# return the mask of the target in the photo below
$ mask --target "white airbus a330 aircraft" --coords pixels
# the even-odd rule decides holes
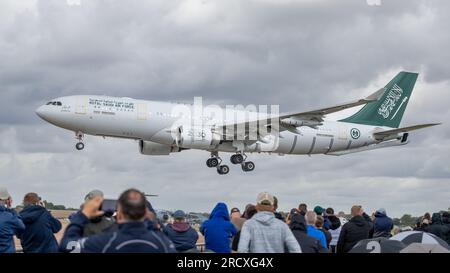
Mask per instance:
[[[408,131],[440,124],[438,123],[417,125],[399,128],[400,123],[417,78],[417,73],[401,72],[383,88],[365,98],[342,104],[310,111],[278,114],[238,110],[232,111],[232,118],[224,118],[213,111],[200,110],[200,115],[185,114],[181,111],[173,111],[182,107],[195,113],[194,105],[150,101],[116,97],[89,95],[68,96],[54,99],[36,110],[37,115],[49,123],[68,130],[74,131],[77,139],[76,149],[80,150],[84,149],[83,138],[84,134],[99,136],[127,138],[139,140],[139,150],[144,155],[167,155],[189,149],[198,149],[210,152],[211,156],[206,162],[208,167],[217,168],[218,174],[227,174],[230,168],[222,163],[219,152],[233,153],[230,159],[231,163],[241,165],[244,171],[253,171],[256,165],[247,159],[246,153],[261,152],[284,154],[310,155],[314,154],[341,155],[375,149],[408,144]],[[325,115],[360,105],[365,105],[356,114],[338,121],[324,121]]]

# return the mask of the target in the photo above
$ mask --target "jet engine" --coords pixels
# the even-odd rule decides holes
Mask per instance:
[[[139,143],[139,150],[141,154],[148,155],[168,155],[171,153],[176,152],[180,152],[182,149],[178,147],[169,145],[161,144],[155,142],[149,141],[140,140]]]

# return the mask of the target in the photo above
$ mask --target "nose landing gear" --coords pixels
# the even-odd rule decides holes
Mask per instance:
[[[79,132],[76,132],[76,139],[80,142],[76,143],[75,148],[78,150],[83,150],[85,145],[84,145],[83,141],[84,135],[81,131],[77,131]]]

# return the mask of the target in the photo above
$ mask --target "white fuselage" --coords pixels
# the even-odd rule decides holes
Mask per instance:
[[[57,105],[50,104],[41,106],[36,112],[43,119],[59,127],[76,132],[81,132],[85,134],[144,140],[166,145],[174,145],[173,134],[167,129],[172,127],[175,122],[179,124],[191,124],[192,119],[174,114],[174,107],[191,107],[190,105],[104,96],[79,95],[63,97],[56,99]],[[178,143],[181,148],[228,152],[270,152],[282,154],[323,154],[357,148],[377,143],[372,134],[375,130],[386,129],[386,127],[379,127],[334,121],[325,121],[316,129],[305,126],[297,128],[297,133],[285,130],[280,133],[280,137],[275,139],[268,138],[263,141],[243,141],[238,145],[237,141],[224,141],[198,144]],[[216,120],[211,116],[206,115],[201,117],[207,126],[214,125]],[[358,134],[350,134],[356,130]]]

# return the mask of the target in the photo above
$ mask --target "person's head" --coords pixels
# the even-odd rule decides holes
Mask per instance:
[[[23,205],[26,207],[32,205],[39,205],[41,200],[37,193],[32,192],[25,194],[23,201]]]
[[[314,208],[314,212],[318,215],[322,215],[324,211],[324,208],[320,207],[322,206],[317,206],[315,207]]]
[[[168,214],[164,214],[162,218],[164,222],[168,222],[169,220],[169,215]]]
[[[174,222],[186,222],[186,214],[185,212],[181,210],[178,210],[173,213]]]
[[[343,218],[347,217],[346,216],[345,212],[341,211],[339,212],[338,213],[338,217]]]
[[[322,229],[324,224],[324,220],[323,216],[318,215],[316,218],[316,220],[315,224],[316,228]]]
[[[274,211],[277,211],[278,207],[278,200],[276,196],[273,196],[274,201],[273,205],[274,209]]]
[[[325,212],[327,215],[334,215],[334,209],[330,207],[326,209]]]
[[[443,212],[442,215],[442,220],[444,224],[450,224],[450,212]]]
[[[256,214],[258,212],[256,208],[256,206],[252,205],[248,206],[247,207],[247,208],[245,212],[246,218],[247,220],[252,218],[252,216]]]
[[[376,214],[378,214],[387,215],[386,210],[383,208],[379,208],[376,212]]]
[[[104,195],[102,191],[95,189],[93,190],[92,190],[88,193],[86,195],[84,199],[84,201],[92,200],[93,199],[98,196],[102,198],[104,198]]]
[[[133,222],[144,221],[146,214],[147,210],[146,205],[146,199],[143,193],[135,189],[129,189],[121,194],[117,202],[118,203],[117,214],[117,223]]]
[[[431,214],[427,212],[427,213],[424,214],[423,218],[428,220],[431,221]]]
[[[361,216],[363,213],[362,206],[358,205],[353,205],[351,209],[351,213],[352,217],[359,216]]]
[[[305,203],[301,203],[298,207],[298,209],[303,215],[306,214],[307,210],[307,205]]]
[[[249,207],[254,206],[253,204],[247,204],[245,207],[244,213],[243,213],[241,217],[244,218],[248,219],[248,216],[247,218],[246,212]]]
[[[12,206],[12,199],[9,193],[6,188],[2,187],[0,187],[0,206],[5,206],[9,208]]]
[[[305,215],[305,219],[307,224],[310,225],[314,226],[316,222],[317,218],[317,214],[313,211],[307,211]]]
[[[256,202],[257,203],[256,208],[258,212],[261,211],[268,211],[273,212],[274,210],[274,198],[270,193],[266,192],[261,192],[263,193],[258,194]]]
[[[231,209],[230,214],[230,218],[232,219],[236,218],[240,218],[241,216],[240,210],[237,208],[235,207]]]

